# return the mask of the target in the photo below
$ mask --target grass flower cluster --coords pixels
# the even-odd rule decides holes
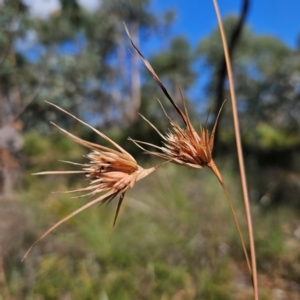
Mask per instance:
[[[116,196],[120,195],[114,221],[114,226],[117,219],[120,208],[126,192],[128,189],[133,187],[135,183],[156,170],[161,164],[151,168],[145,169],[138,165],[135,159],[125,150],[101,132],[56,105],[49,103],[57,108],[93,130],[101,137],[111,144],[115,149],[110,148],[83,140],[61,128],[57,124],[51,123],[55,126],[75,142],[91,150],[85,157],[90,161],[84,164],[67,161],[63,162],[83,167],[81,171],[48,171],[36,173],[33,175],[49,175],[84,174],[90,181],[90,185],[86,187],[64,192],[65,193],[70,193],[85,192],[81,197],[101,195],[89,202],[62,219],[45,232],[27,251],[23,258],[23,261],[35,245],[53,230],[60,225],[72,217],[89,207],[99,202],[102,204],[111,202]]]
[[[207,128],[207,121],[204,128],[200,126],[199,134],[193,126],[190,120],[184,97],[180,89],[183,109],[178,106],[172,98],[154,70],[136,46],[131,38],[125,25],[126,31],[131,41],[132,45],[142,60],[144,64],[174,108],[178,113],[185,125],[182,127],[170,118],[167,114],[162,105],[161,106],[170,124],[171,128],[167,133],[162,133],[151,123],[143,116],[142,117],[159,135],[162,139],[162,145],[155,145],[151,144],[146,141],[139,141],[128,138],[147,153],[161,158],[166,161],[159,165],[146,169],[142,168],[130,154],[116,143],[104,134],[58,106],[49,103],[91,129],[112,146],[111,148],[86,141],[70,133],[53,123],[58,129],[75,142],[89,149],[90,153],[86,155],[88,163],[78,163],[67,161],[63,162],[81,167],[81,170],[75,171],[49,171],[37,173],[34,175],[60,175],[80,173],[86,176],[90,182],[88,186],[81,188],[64,192],[65,193],[75,193],[82,192],[83,194],[77,197],[91,196],[95,198],[62,219],[46,231],[29,249],[24,256],[23,260],[25,259],[34,246],[53,230],[66,221],[91,206],[98,203],[110,203],[115,197],[120,196],[116,211],[113,225],[115,225],[126,191],[134,186],[137,182],[153,172],[163,164],[168,162],[199,169],[206,167],[210,168],[217,178],[221,185],[225,193],[230,206],[239,235],[251,277],[253,281],[253,272],[246,248],[243,236],[228,192],[221,175],[213,159],[214,137],[222,107],[220,109],[213,126],[211,134]],[[150,146],[159,150],[158,152],[147,150],[142,145]]]

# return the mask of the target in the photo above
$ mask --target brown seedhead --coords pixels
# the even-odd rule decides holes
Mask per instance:
[[[82,167],[82,170],[76,171],[49,171],[37,173],[33,175],[51,175],[74,174],[82,173],[90,180],[90,184],[86,187],[81,188],[64,192],[62,193],[71,193],[84,192],[78,197],[93,196],[97,198],[89,202],[73,212],[58,222],[45,232],[29,249],[23,257],[23,261],[35,245],[53,230],[60,225],[72,217],[89,207],[97,203],[110,203],[116,196],[120,195],[115,216],[113,225],[115,225],[121,205],[127,190],[133,187],[135,183],[156,170],[160,165],[151,168],[145,169],[138,165],[135,159],[126,151],[116,143],[102,133],[63,109],[51,103],[49,103],[65,113],[69,115],[81,123],[87,126],[112,145],[115,149],[110,148],[86,141],[70,133],[53,123],[57,128],[78,144],[90,149],[90,153],[86,155],[90,162],[84,164],[65,161],[64,162]]]
[[[184,111],[179,108],[170,95],[160,79],[150,64],[134,43],[125,24],[125,29],[131,41],[132,45],[142,60],[145,66],[157,83],[165,95],[181,117],[185,125],[184,129],[181,127],[168,116],[162,105],[161,106],[171,126],[171,130],[164,135],[158,131],[158,129],[144,117],[142,116],[157,132],[162,137],[164,146],[160,147],[147,143],[130,139],[148,153],[162,158],[177,164],[188,166],[195,168],[202,168],[206,166],[210,167],[217,176],[219,180],[222,180],[219,171],[218,171],[212,158],[212,154],[214,143],[215,132],[222,107],[221,107],[210,135],[207,126],[207,121],[205,128],[200,126],[199,135],[190,121],[184,97],[182,91],[180,90],[182,102],[184,107]],[[143,149],[140,144],[150,145],[162,151],[160,152],[154,152]]]
[[[202,168],[206,166],[214,170],[216,168],[212,158],[212,154],[214,143],[214,136],[220,112],[219,113],[216,120],[211,134],[210,135],[207,126],[204,128],[200,126],[199,135],[192,125],[190,121],[183,96],[182,99],[185,109],[185,113],[178,108],[180,111],[181,116],[183,116],[186,126],[183,128],[170,118],[167,114],[162,105],[161,106],[172,128],[164,135],[151,123],[143,116],[141,117],[154,128],[163,140],[163,146],[160,147],[155,145],[130,139],[147,153],[154,155],[177,164],[183,165],[195,168]],[[148,151],[141,147],[141,144],[145,144],[159,149],[161,152]],[[218,176],[220,179],[220,175],[218,172]]]
[[[199,135],[192,125],[189,117],[184,97],[180,89],[182,102],[184,107],[184,111],[179,108],[172,98],[156,73],[150,64],[135,45],[126,26],[124,27],[131,41],[132,45],[142,60],[145,66],[159,86],[164,94],[171,103],[181,117],[184,123],[184,127],[183,128],[170,118],[165,111],[162,105],[161,105],[164,112],[169,121],[171,128],[166,134],[162,134],[157,128],[144,117],[142,116],[144,120],[148,122],[157,132],[163,140],[163,146],[154,145],[146,142],[134,140],[130,138],[136,145],[143,149],[146,153],[154,155],[177,164],[201,169],[205,166],[209,167],[218,179],[223,189],[229,203],[234,220],[236,225],[250,273],[252,275],[251,267],[243,236],[240,227],[231,199],[221,175],[212,157],[215,133],[218,121],[223,104],[219,111],[211,133],[209,134],[207,127],[207,121],[205,128],[200,126]],[[144,149],[141,145],[142,144],[150,146],[160,150],[160,152],[155,152]]]

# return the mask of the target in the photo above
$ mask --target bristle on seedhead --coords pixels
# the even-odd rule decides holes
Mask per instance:
[[[143,116],[141,117],[152,127],[156,130],[163,140],[163,146],[159,146],[129,138],[133,142],[147,153],[153,155],[154,155],[177,164],[183,165],[195,168],[202,168],[205,166],[212,167],[213,163],[212,154],[214,143],[214,137],[218,119],[221,112],[219,112],[212,131],[210,135],[207,128],[200,127],[199,135],[191,123],[186,110],[185,114],[181,111],[185,117],[187,124],[185,128],[181,127],[168,116],[162,106],[162,108],[172,128],[166,134],[162,134],[152,123]],[[160,152],[155,152],[147,150],[141,144],[151,146],[162,151]],[[185,106],[184,99],[183,102]]]
[[[35,175],[51,175],[74,174],[82,173],[90,180],[90,184],[86,187],[63,192],[64,193],[72,193],[83,192],[79,197],[90,196],[96,196],[96,199],[89,202],[64,218],[58,222],[45,232],[29,249],[24,256],[22,260],[24,260],[35,245],[53,230],[60,225],[72,217],[89,207],[97,203],[110,203],[116,196],[120,195],[113,225],[115,225],[123,199],[127,190],[133,187],[135,183],[151,173],[163,164],[148,169],[144,169],[138,165],[135,159],[126,151],[116,143],[99,131],[58,106],[51,103],[49,103],[78,121],[90,128],[112,145],[115,149],[110,148],[86,141],[70,133],[53,123],[52,124],[74,141],[79,144],[91,150],[91,152],[85,156],[89,159],[89,162],[83,164],[66,161],[63,162],[83,167],[78,171],[49,171],[32,174]]]

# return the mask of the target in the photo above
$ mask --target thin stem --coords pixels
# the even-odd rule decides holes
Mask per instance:
[[[237,109],[232,72],[231,65],[226,39],[222,22],[217,2],[217,0],[213,0],[213,2],[219,25],[222,41],[227,68],[228,74],[228,78],[230,87],[230,91],[232,106],[234,125],[238,157],[240,172],[243,193],[246,215],[250,245],[250,249],[252,269],[252,275],[254,294],[254,299],[257,300],[259,299],[258,294],[258,288],[257,271],[256,262],[255,247],[253,231],[251,213],[248,192],[246,176],[243,157],[241,141]]]
[[[247,250],[246,249],[245,243],[244,240],[239,223],[233,205],[232,201],[224,182],[220,173],[218,169],[213,160],[212,160],[209,166],[209,167],[215,175],[220,183],[224,191],[230,207],[235,223],[240,239],[244,253],[249,271],[251,277],[252,279],[252,273],[251,266]]]

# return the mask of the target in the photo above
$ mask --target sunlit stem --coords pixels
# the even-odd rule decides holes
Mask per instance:
[[[251,214],[249,197],[248,192],[246,175],[243,156],[238,117],[233,78],[230,59],[224,30],[223,25],[220,14],[218,5],[217,0],[213,0],[213,2],[218,21],[223,46],[224,50],[225,59],[228,73],[228,78],[229,82],[232,107],[234,126],[236,141],[238,157],[242,187],[246,216],[248,228],[249,241],[250,245],[251,263],[252,269],[252,278],[254,293],[254,299],[257,300],[259,299],[258,292],[258,285],[257,272],[256,259],[254,238],[252,222]]]
[[[228,201],[235,223],[240,239],[244,253],[251,278],[252,278],[252,273],[251,266],[247,250],[246,249],[245,243],[244,240],[236,213],[235,212],[232,201],[227,189],[220,173],[218,169],[213,160],[212,159],[208,166],[210,168],[217,178],[221,185]]]

